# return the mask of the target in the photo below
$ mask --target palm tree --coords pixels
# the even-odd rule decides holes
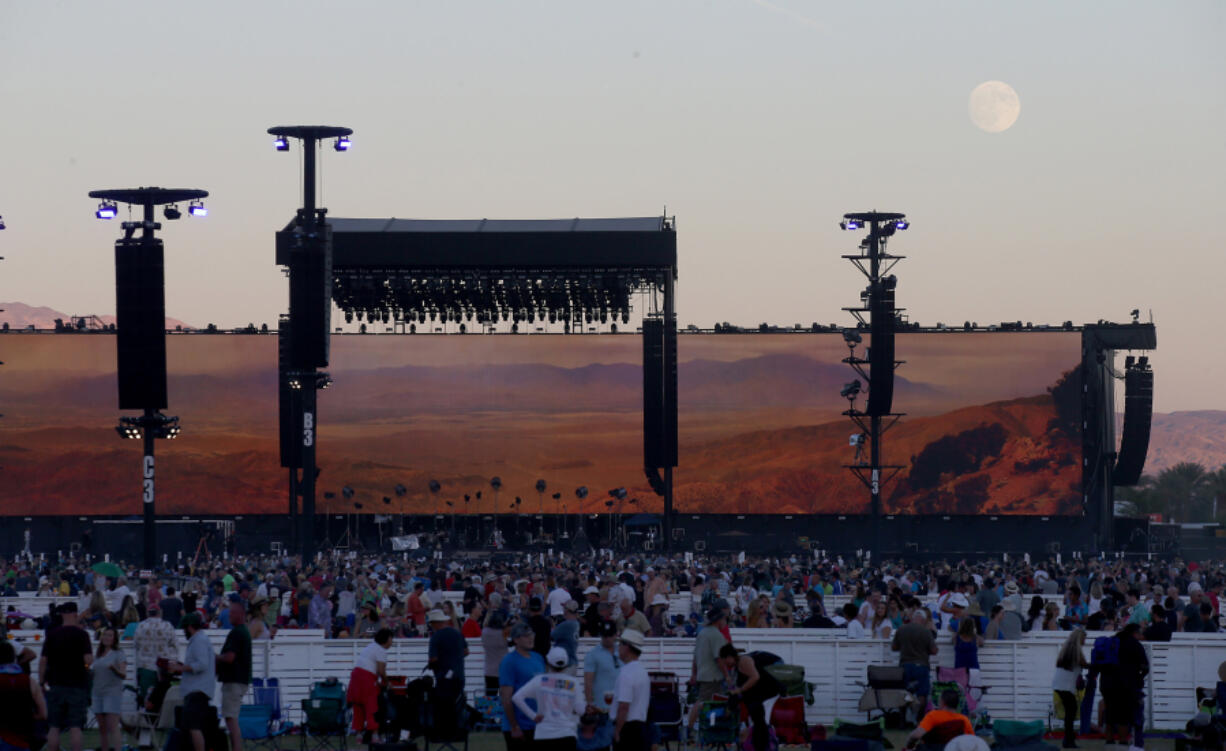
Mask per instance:
[[[1154,484],[1154,491],[1166,506],[1172,521],[1189,522],[1198,517],[1205,520],[1209,515],[1209,499],[1205,494],[1210,475],[1202,464],[1191,462],[1182,462],[1159,472]]]
[[[1156,488],[1156,480],[1154,476],[1146,474],[1140,478],[1137,485],[1132,487],[1121,487],[1117,489],[1117,501],[1121,507],[1122,515],[1129,516],[1147,516],[1154,513],[1162,514],[1164,518],[1169,516],[1169,510],[1164,499],[1158,495]]]

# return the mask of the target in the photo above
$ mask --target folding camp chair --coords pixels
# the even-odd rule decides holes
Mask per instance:
[[[709,701],[703,703],[701,707],[696,740],[699,747],[711,747],[725,749],[736,746],[739,741],[740,718],[738,714],[730,711],[726,701]]]
[[[245,747],[260,747],[276,751],[279,747],[278,737],[285,732],[274,725],[270,707],[265,704],[249,704],[240,706],[238,721],[240,733]]]
[[[424,751],[430,751],[431,745],[450,751],[469,751],[469,734],[473,717],[470,708],[464,700],[462,694],[456,697],[453,706],[440,706],[435,695],[431,693],[428,707],[424,717],[425,727],[422,737],[424,741]]]
[[[303,719],[301,737],[301,751],[325,749],[329,751],[345,751],[347,731],[346,727],[344,703],[343,699],[327,698],[308,698],[302,700],[302,709]]]
[[[681,727],[683,720],[683,712],[679,690],[679,684],[675,674],[654,672],[648,674],[651,679],[647,723],[656,727],[659,733],[659,742],[667,749],[671,749],[671,742],[681,742]]]
[[[858,709],[866,713],[866,719],[873,720],[875,711],[886,715],[896,712],[903,712],[913,699],[912,695],[906,690],[905,672],[902,666],[870,665],[867,669],[867,682],[859,684],[864,687],[864,692],[859,700]]]

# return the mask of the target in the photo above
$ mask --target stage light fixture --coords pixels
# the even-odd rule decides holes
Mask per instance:
[[[851,382],[844,384],[840,392],[841,397],[849,399],[854,399],[861,393],[861,383],[858,379]]]
[[[117,205],[113,202],[103,201],[99,205],[95,213],[96,217],[99,219],[107,220],[114,219],[118,213]]]
[[[288,151],[290,147],[287,137],[281,136],[277,136],[274,140],[274,145],[277,151]]]
[[[845,343],[851,346],[862,342],[862,337],[859,333],[852,329],[843,329],[842,334]]]
[[[164,217],[168,220],[177,220],[181,218],[181,212],[177,205],[171,204],[167,204],[163,210]]]
[[[840,228],[846,231],[858,230],[861,226],[858,220],[852,219],[845,219],[839,223]]]
[[[909,221],[904,218],[896,221],[895,226],[896,230],[907,230],[909,227]]]
[[[349,150],[351,146],[351,142],[349,138],[345,136],[337,138],[334,144],[334,149],[339,152],[344,152]]]
[[[0,230],[2,230],[6,229],[6,226],[3,220],[3,216],[0,216]]]
[[[191,202],[188,209],[190,215],[194,217],[204,217],[208,215],[208,210],[199,199]]]

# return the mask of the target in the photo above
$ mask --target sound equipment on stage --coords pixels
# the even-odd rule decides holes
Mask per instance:
[[[167,408],[164,272],[164,256],[162,240],[154,238],[119,239],[115,244],[116,294],[116,335],[118,374],[119,409],[158,410]]]
[[[1149,368],[1147,357],[1142,357],[1139,362],[1126,364],[1125,379],[1125,410],[1121,443],[1113,475],[1113,483],[1117,486],[1135,486],[1139,481],[1143,471],[1150,437],[1152,417],[1153,373]]]
[[[294,391],[291,387],[289,373],[293,370],[290,354],[291,341],[290,332],[290,323],[287,317],[283,317],[279,323],[278,334],[278,396],[279,420],[280,463],[283,468],[302,468],[301,448],[303,429],[302,424],[303,416],[301,407],[295,404]]]
[[[870,370],[869,396],[866,413],[871,416],[890,415],[892,407],[895,361],[895,334],[897,317],[895,309],[895,293],[897,278],[891,275],[881,279],[872,300],[871,315],[871,340],[868,355]]]
[[[675,332],[669,337],[663,320],[658,318],[643,319],[643,413],[644,435],[644,466],[648,468],[676,467],[678,463],[677,432],[677,347]]]

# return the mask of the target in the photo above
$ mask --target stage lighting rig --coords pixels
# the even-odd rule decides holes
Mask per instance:
[[[167,204],[163,210],[164,217],[168,220],[177,220],[181,218],[182,214],[179,208],[173,204]]]
[[[336,139],[334,143],[334,149],[339,152],[344,152],[349,150],[351,146],[351,140],[346,136],[341,136]]]
[[[295,390],[282,407],[282,419],[292,412],[303,427],[296,465],[288,468],[291,473],[290,508],[295,509],[301,497],[302,513],[296,520],[301,529],[296,537],[300,554],[307,560],[313,555],[315,542],[315,483],[313,475],[316,464],[317,434],[317,390],[330,381],[317,375],[316,371],[329,365],[330,305],[331,231],[326,221],[326,209],[316,205],[318,144],[324,140],[348,137],[353,131],[346,127],[314,125],[274,126],[266,131],[274,137],[274,147],[279,151],[289,151],[289,139],[300,139],[303,147],[302,176],[303,205],[297,212],[291,227],[278,235],[278,249],[285,242],[289,257],[279,262],[289,268],[289,330],[286,367],[302,375],[302,384],[316,383],[316,387]],[[301,483],[296,480],[301,471]]]
[[[858,380],[854,380],[845,384],[840,391],[840,396],[849,400],[855,400],[861,392],[861,382]]]
[[[5,224],[2,216],[0,216],[0,230],[2,230],[6,229],[6,225]]]
[[[201,201],[197,200],[193,200],[189,205],[188,211],[190,216],[195,217],[204,217],[208,215],[208,211]]]
[[[116,218],[120,203],[141,207],[140,220],[121,222],[123,237],[115,242],[117,380],[120,410],[141,410],[141,416],[122,416],[115,431],[125,440],[143,440],[141,475],[143,511],[143,561],[145,569],[156,566],[155,463],[154,448],[156,439],[175,439],[180,433],[179,418],[163,415],[161,410],[167,407],[164,264],[163,242],[154,235],[162,226],[154,220],[155,208],[190,200],[197,202],[208,195],[207,191],[196,189],[140,187],[90,191],[88,197],[100,200],[94,216],[107,220]]]

